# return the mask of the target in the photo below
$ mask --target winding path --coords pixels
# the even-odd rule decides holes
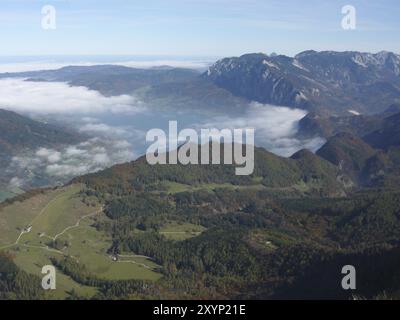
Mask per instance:
[[[61,232],[53,237],[43,234],[43,237],[46,237],[54,241],[58,238],[64,234],[68,231],[72,229],[76,228],[80,226],[80,222],[84,219],[100,214],[103,210],[103,208],[102,208],[98,210],[97,211],[87,215],[83,216],[79,219],[75,225],[70,226],[66,228]]]
[[[86,215],[79,218],[79,219],[74,225],[66,227],[63,231],[57,234],[53,237],[43,234],[39,237],[45,237],[53,241],[55,241],[60,237],[70,230],[80,227],[81,221],[87,218],[100,214],[105,209],[102,207],[95,212]],[[35,216],[28,226],[33,226],[34,222],[43,214],[50,205],[65,194],[62,193],[51,200],[44,206],[37,216]],[[28,248],[33,248],[40,249],[66,256],[66,254],[59,250],[51,248],[48,246],[37,246],[33,245],[23,244],[21,245]],[[6,249],[18,245],[23,235],[31,232],[31,230],[28,231],[25,227],[20,233],[18,237],[14,243],[1,247],[0,246],[0,250]],[[118,260],[117,263],[130,263],[138,265],[150,270],[154,270],[155,268],[142,263],[137,262],[132,260]],[[154,261],[154,259],[150,257],[142,255],[118,255],[118,257],[127,258],[144,258],[149,260]],[[75,257],[71,256],[71,258],[76,259]]]
[[[95,212],[85,216],[81,217],[78,221],[74,226],[67,227],[64,231],[57,235],[53,238],[44,234],[43,236],[44,236],[54,241],[60,236],[64,233],[70,229],[77,227],[79,227],[79,225],[82,219],[95,215],[103,211],[103,206],[101,209]],[[33,226],[34,222],[45,212],[50,205],[61,197],[64,196],[64,192],[49,201],[42,209],[37,216],[36,215],[33,219],[27,226]],[[25,227],[20,233],[18,237],[14,243],[0,247],[0,250],[6,249],[18,245],[21,238],[24,234],[30,233],[30,229],[28,232]],[[46,247],[42,247],[40,248],[44,248]]]

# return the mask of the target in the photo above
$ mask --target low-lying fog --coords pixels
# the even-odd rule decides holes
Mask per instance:
[[[214,110],[207,116],[207,105],[201,112],[180,110],[174,111],[173,106],[167,111],[150,109],[136,97],[127,95],[110,97],[105,97],[95,91],[91,91],[83,87],[70,87],[67,83],[47,82],[32,82],[21,79],[1,79],[0,84],[0,107],[27,115],[39,120],[60,121],[91,137],[86,142],[72,146],[66,146],[57,150],[41,148],[33,150],[14,158],[7,171],[15,174],[10,183],[14,186],[23,186],[30,178],[27,172],[40,172],[42,178],[48,179],[49,183],[55,181],[61,183],[75,176],[99,170],[117,163],[130,161],[145,153],[148,145],[145,140],[148,129],[159,128],[164,129],[168,134],[168,123],[172,120],[178,121],[178,131],[189,127],[198,130],[204,128],[231,129],[249,127],[255,129],[255,141],[257,146],[261,146],[279,155],[288,156],[305,147],[314,151],[324,143],[324,139],[300,140],[296,137],[298,121],[307,114],[303,110],[252,103],[244,106],[241,114],[232,115],[224,113],[218,113]]]

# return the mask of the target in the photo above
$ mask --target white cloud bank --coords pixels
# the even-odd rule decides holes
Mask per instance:
[[[86,87],[72,87],[65,83],[59,82],[38,82],[26,81],[23,79],[9,79],[0,79],[0,107],[18,112],[27,112],[43,114],[77,114],[100,113],[110,112],[113,113],[136,113],[144,110],[143,104],[133,96],[125,95],[109,97],[105,97],[96,91],[87,89]]]
[[[82,132],[98,137],[74,146],[68,146],[58,150],[41,148],[14,158],[7,170],[11,185],[33,185],[38,177],[52,185],[56,182],[63,183],[73,177],[100,170],[118,163],[126,162],[145,152],[145,131],[151,129],[154,122],[157,113],[148,111],[143,104],[134,97],[126,95],[110,97],[106,97],[95,91],[91,91],[84,87],[72,87],[65,83],[57,82],[33,82],[20,79],[0,79],[0,107],[18,112],[23,112],[55,116],[82,116],[79,121],[72,120],[76,128]],[[303,148],[316,151],[325,141],[319,138],[304,140],[297,139],[298,123],[306,114],[304,110],[251,103],[241,116],[225,115],[208,117],[200,114],[196,123],[189,123],[184,120],[190,113],[180,112],[170,113],[165,119],[177,120],[179,129],[190,128],[196,129],[207,128],[256,128],[256,145],[282,156],[289,156]],[[131,119],[132,123],[127,126],[123,126],[108,120],[109,114],[122,114],[125,121]],[[131,146],[135,146],[135,155]],[[141,113],[141,117],[137,117],[137,113]]]
[[[251,103],[245,115],[238,117],[223,116],[215,118],[210,122],[200,125],[205,128],[212,128],[214,127],[219,129],[226,128],[232,129],[237,128],[255,128],[256,145],[261,146],[272,152],[282,156],[290,156],[301,149],[306,148],[315,151],[325,143],[325,139],[317,138],[305,140],[298,139],[296,135],[298,131],[298,122],[308,113],[300,109],[293,109],[285,107],[279,107],[271,105],[266,105],[258,103]]]

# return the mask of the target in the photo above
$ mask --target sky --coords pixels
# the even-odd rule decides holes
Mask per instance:
[[[250,52],[276,53],[290,55],[309,49],[342,51],[349,50],[375,52],[386,50],[400,53],[400,2],[396,0],[324,0],[152,0],[0,0],[0,22],[1,56],[48,55],[143,55],[166,56],[235,56]],[[357,26],[355,30],[343,30],[341,26],[342,8],[345,4],[356,7]],[[42,7],[51,4],[56,10],[56,28],[49,30],[42,29]]]

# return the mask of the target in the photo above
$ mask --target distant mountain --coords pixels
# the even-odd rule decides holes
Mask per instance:
[[[400,104],[393,104],[382,113],[371,115],[356,115],[334,116],[322,116],[312,112],[307,114],[304,118],[299,121],[298,135],[303,138],[308,138],[318,136],[329,138],[339,133],[345,132],[363,138],[366,142],[370,144],[375,148],[385,149],[391,146],[395,146],[400,144],[400,133],[399,129],[400,119]]]
[[[328,140],[328,141],[322,148],[317,151],[317,155],[340,167],[346,174],[350,175],[353,179],[357,179],[360,172],[364,167],[368,159],[375,155],[376,151],[361,139],[349,133],[341,133]]]
[[[0,109],[0,151],[2,154],[7,153],[16,153],[21,150],[39,147],[49,147],[61,144],[70,144],[78,141],[83,138],[72,131],[49,124],[36,121],[11,111]]]
[[[353,113],[371,114],[382,112],[394,103],[399,102],[400,88],[400,56],[389,52],[382,52],[375,54],[355,52],[328,52],[304,51],[293,58],[281,55],[275,56],[270,56],[263,54],[247,54],[240,57],[226,58],[215,63],[203,76],[206,79],[238,96],[264,103],[294,107],[316,112],[320,115],[341,115]]]
[[[388,116],[393,115],[397,113],[400,113],[400,103],[395,103],[391,105],[384,111],[384,115]]]
[[[340,171],[351,178],[356,184],[358,188],[369,187],[377,187],[398,188],[400,185],[400,144],[392,145],[385,150],[375,149],[362,139],[349,133],[341,133],[330,138],[324,146],[317,151],[317,155],[327,160],[333,164],[339,166]],[[376,139],[375,142],[385,143],[386,140],[379,137],[374,133],[372,136]],[[380,143],[378,146],[382,146]]]
[[[329,138],[339,133],[346,132],[361,137],[362,137],[382,127],[383,121],[387,114],[370,115],[364,116],[365,115],[326,116],[321,116],[313,112],[311,112],[299,121],[298,134],[300,137],[307,138],[318,136],[326,138]]]
[[[98,65],[94,66],[70,66],[55,70],[12,73],[0,74],[0,78],[16,77],[19,78],[26,78],[30,81],[55,81],[66,82],[73,86],[84,86],[92,90],[96,90],[106,96],[129,94],[140,88],[164,83],[188,81],[198,76],[199,72],[191,69],[175,68],[161,68],[141,69],[112,65]]]
[[[346,167],[350,170],[359,170],[365,165],[365,161],[377,152],[370,146],[361,139],[348,133],[340,133],[329,140],[322,148],[317,151],[317,155],[337,165],[337,166]]]
[[[396,189],[400,188],[400,147],[393,147],[386,151],[378,151],[375,156],[371,157],[367,162],[361,173],[361,176],[364,181],[364,185],[369,186],[376,187],[376,186],[380,187]]]
[[[365,138],[365,140],[374,147],[381,149],[387,149],[393,146],[400,146],[400,112],[393,115],[384,119],[381,128],[369,134]]]
[[[189,108],[228,109],[229,106],[243,108],[249,101],[300,108],[323,116],[361,114],[366,115],[382,113],[390,107],[394,108],[400,101],[400,56],[389,52],[381,52],[376,54],[356,52],[306,51],[291,58],[283,55],[247,54],[240,57],[226,58],[218,61],[203,74],[195,70],[169,67],[142,69],[111,65],[85,66],[70,66],[55,70],[0,74],[0,78],[15,77],[25,78],[31,81],[57,81],[66,82],[73,86],[84,86],[108,96],[126,94],[135,94],[148,104],[159,105],[164,108],[173,105],[178,109]]]

